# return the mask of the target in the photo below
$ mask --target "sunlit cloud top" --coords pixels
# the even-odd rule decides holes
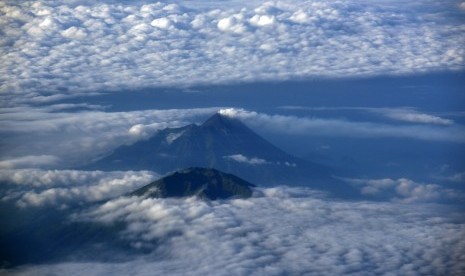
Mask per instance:
[[[433,1],[426,0],[419,3],[403,3],[399,1],[383,1],[379,3],[352,1],[282,1],[273,2],[253,1],[245,6],[240,1],[200,2],[197,8],[170,3],[130,1],[3,1],[0,5],[0,91],[5,92],[41,94],[89,92],[128,89],[170,85],[185,85],[319,77],[352,77],[385,74],[403,74],[464,69],[465,23],[459,19],[465,11],[461,2],[447,1],[440,6]]]

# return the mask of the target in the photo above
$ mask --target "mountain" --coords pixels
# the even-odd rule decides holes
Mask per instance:
[[[136,142],[135,144],[122,146],[107,156],[85,167],[85,169],[116,170],[151,170],[164,174],[181,168],[192,167],[203,167],[214,168],[237,175],[247,180],[264,186],[277,185],[307,185],[331,179],[331,170],[327,167],[297,158],[281,150],[255,133],[239,120],[217,113],[200,125],[191,124],[180,128],[167,128],[156,133],[148,140]]]
[[[242,198],[249,198],[252,194],[251,187],[256,186],[236,176],[213,169],[203,168],[188,168],[190,169],[181,170],[149,184],[137,190],[129,195],[166,198],[167,197],[182,197],[197,196],[201,198],[206,198],[211,200],[231,198],[231,197]]]

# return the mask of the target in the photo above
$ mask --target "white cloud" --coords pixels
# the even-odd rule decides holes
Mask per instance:
[[[84,29],[73,26],[63,31],[62,34],[65,37],[71,39],[82,39],[86,37],[86,32]]]
[[[436,184],[431,184],[419,183],[409,179],[404,178],[396,179],[387,178],[383,179],[360,179],[340,178],[343,180],[360,188],[361,194],[369,196],[377,196],[404,203],[421,202],[432,202],[453,200],[452,201],[458,200],[462,202],[465,198],[465,194],[456,190],[444,188]]]
[[[27,155],[29,156],[24,156],[13,158],[8,159],[0,160],[0,169],[9,169],[21,167],[32,168],[30,167],[53,166],[58,164],[59,160],[56,156],[48,155]]]
[[[200,83],[217,83],[316,77],[350,77],[383,74],[399,74],[464,69],[464,31],[462,22],[449,15],[448,5],[438,5],[437,1],[425,0],[412,2],[398,1],[298,1],[222,1],[217,3],[209,1],[182,2],[182,5],[141,1],[60,1],[3,1],[1,6],[0,71],[1,91],[16,95],[27,101],[33,96],[58,94],[88,93],[98,91],[109,91],[171,85],[190,85]]]
[[[255,14],[250,20],[250,22],[254,25],[261,27],[265,26],[272,25],[276,22],[276,20],[274,16],[265,15],[261,15]]]
[[[233,154],[235,155],[224,156],[223,158],[235,161],[241,163],[245,163],[251,165],[262,165],[270,163],[268,162],[264,159],[253,157],[250,158],[241,154]]]
[[[353,274],[366,275],[377,274],[416,275],[420,274],[437,275],[461,275],[465,270],[463,259],[465,220],[456,212],[438,205],[407,205],[395,203],[363,202],[349,202],[323,199],[319,194],[304,188],[277,187],[268,189],[260,189],[256,196],[247,200],[240,199],[215,202],[207,202],[190,199],[144,199],[135,197],[115,199],[81,215],[81,219],[108,224],[126,225],[120,236],[135,248],[142,248],[151,253],[135,258],[128,257],[126,262],[105,263],[92,260],[20,267],[15,271],[23,275],[44,274],[87,274],[94,275],[123,274],[152,275],[155,270],[158,274],[181,275],[336,275]]]
[[[156,18],[158,19],[154,19],[151,23],[152,26],[162,29],[166,29],[170,27],[172,24],[172,22],[167,18]]]
[[[438,116],[431,115],[417,112],[415,110],[407,109],[391,109],[385,108],[387,109],[372,109],[372,112],[378,112],[389,118],[402,121],[414,123],[430,124],[445,125],[452,125],[453,121],[449,119],[442,118]]]
[[[64,104],[38,108],[18,107],[4,108],[0,118],[0,133],[3,137],[4,148],[0,162],[0,168],[67,168],[80,166],[104,155],[120,145],[133,143],[151,137],[156,131],[169,127],[180,127],[192,123],[199,123],[219,110],[220,114],[239,118],[255,131],[276,132],[281,134],[338,137],[356,137],[363,138],[394,137],[426,140],[465,143],[465,128],[457,123],[451,124],[404,125],[334,119],[273,115],[233,108],[221,109],[219,107],[191,109],[150,110],[123,112],[106,112],[98,110],[104,107],[84,104]],[[269,162],[257,156],[244,156],[235,160],[246,160],[256,164]],[[75,108],[84,109],[79,112],[71,112]],[[403,112],[394,110],[389,112]]]
[[[44,108],[31,108],[21,107],[5,109],[0,116],[0,133],[5,137],[2,141],[5,145],[3,155],[0,159],[0,168],[50,167],[63,168],[82,165],[82,164],[109,152],[118,146],[125,144],[131,144],[142,139],[147,139],[157,131],[169,127],[179,127],[198,121],[214,113],[218,108],[156,110],[148,110],[124,112],[106,112],[95,110],[91,111],[71,112],[56,106],[52,106]]]
[[[246,25],[241,21],[243,21],[243,17],[241,14],[237,14],[235,15],[220,19],[217,24],[218,29],[225,32],[242,33],[244,33],[247,29]]]
[[[304,110],[321,111],[332,110],[355,111],[364,111],[372,113],[379,114],[387,118],[396,120],[401,121],[419,124],[448,125],[454,124],[454,121],[449,119],[444,118],[434,115],[423,113],[418,111],[413,108],[402,107],[396,108],[381,108],[359,107],[314,107],[292,106],[283,106],[279,108],[285,109],[296,110]]]
[[[438,176],[437,178],[441,180],[444,180],[457,183],[464,183],[465,181],[465,173],[463,170],[462,172],[458,172],[451,175],[445,176]]]
[[[223,115],[241,119],[255,129],[260,129],[272,132],[282,132],[302,135],[323,136],[356,137],[360,138],[389,137],[406,138],[433,141],[444,141],[461,143],[465,143],[465,128],[460,125],[449,125],[447,120],[438,118],[433,118],[436,125],[440,119],[444,121],[438,126],[414,125],[395,125],[382,123],[364,122],[360,122],[337,119],[312,118],[281,115],[270,115],[242,109],[228,108],[218,111]],[[427,120],[431,121],[431,117],[426,116]],[[425,121],[423,117],[422,124]]]
[[[22,169],[18,170],[0,170],[0,181],[5,185],[10,184],[6,189],[6,195],[1,199],[8,201],[14,200],[19,207],[33,207],[42,206],[63,207],[69,204],[79,204],[113,198],[132,191],[145,185],[155,180],[159,176],[152,172],[146,171],[105,172],[101,171],[56,170]]]

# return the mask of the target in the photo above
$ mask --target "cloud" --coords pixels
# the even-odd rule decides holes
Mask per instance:
[[[255,157],[249,158],[241,154],[233,154],[235,155],[224,156],[223,158],[241,163],[245,163],[251,165],[262,165],[270,163],[263,159]]]
[[[160,176],[152,172],[146,171],[105,172],[101,171],[56,170],[20,169],[18,170],[0,170],[0,182],[8,186],[3,188],[6,195],[2,197],[2,201],[15,201],[17,205],[24,208],[27,207],[50,206],[63,208],[70,204],[72,205],[98,201],[113,198],[129,192],[141,187],[151,182]]]
[[[404,178],[394,179],[389,178],[381,179],[361,179],[339,178],[359,188],[362,195],[386,198],[390,199],[390,200],[404,203],[421,202],[455,201],[463,201],[465,198],[465,194],[456,190],[444,188],[436,184],[429,184],[419,183],[409,179]]]
[[[297,164],[290,162],[286,161],[282,162],[279,161],[275,162],[268,161],[264,159],[255,157],[250,158],[244,155],[240,154],[236,154],[232,155],[222,157],[228,160],[236,161],[234,162],[242,163],[250,165],[264,165],[269,164],[282,165],[290,167],[295,167],[298,165]]]
[[[439,126],[407,125],[397,125],[382,123],[364,122],[360,122],[337,119],[313,118],[301,117],[282,115],[270,115],[242,109],[229,108],[218,111],[223,115],[241,119],[255,129],[260,129],[272,132],[281,132],[304,135],[321,136],[331,136],[348,137],[367,138],[384,137],[417,139],[421,140],[465,143],[465,128],[460,125],[444,125],[444,123]],[[439,118],[435,118],[436,124]],[[427,120],[432,120],[428,116]]]
[[[322,1],[235,1],[196,1],[195,4],[184,1],[180,4],[139,1],[62,1],[4,1],[0,7],[2,15],[0,26],[2,33],[0,40],[0,90],[23,100],[69,94],[134,89],[159,86],[204,84],[234,82],[295,79],[319,77],[352,77],[385,74],[406,74],[450,70],[463,70],[464,44],[463,22],[455,19],[448,5],[439,5],[436,1],[424,0],[418,2],[392,1],[379,2],[346,0],[334,2]]]
[[[198,121],[216,112],[218,108],[156,110],[147,110],[123,112],[107,112],[95,110],[85,110],[78,112],[73,112],[61,106],[54,105],[43,108],[17,107],[5,109],[0,116],[0,133],[3,137],[2,141],[5,145],[0,160],[0,168],[16,168],[35,167],[50,168],[78,166],[102,155],[106,154],[118,146],[125,144],[131,144],[142,139],[147,139],[157,131],[169,127],[179,127]]]
[[[179,275],[311,275],[328,274],[332,275],[355,274],[396,274],[461,275],[465,270],[463,259],[465,220],[455,212],[437,205],[407,205],[395,203],[365,202],[353,202],[328,200],[311,190],[302,188],[277,187],[268,189],[259,189],[253,198],[210,202],[189,199],[145,199],[133,197],[115,199],[81,214],[78,219],[110,225],[116,224],[125,226],[119,235],[135,248],[143,249],[148,254],[135,258],[128,257],[126,262],[109,263],[91,260],[19,267],[14,271],[23,275],[60,273],[69,275],[88,271],[92,274],[103,275],[111,273],[130,273],[140,275],[151,275],[155,271],[160,274]]]
[[[29,156],[25,156],[14,158],[3,160],[0,161],[0,169],[9,169],[21,167],[32,167],[51,166],[55,165],[59,162],[59,158],[55,156],[49,155],[27,155]]]
[[[452,120],[433,115],[420,112],[412,108],[349,108],[355,110],[363,110],[374,113],[383,115],[384,117],[400,121],[421,124],[446,125],[445,126],[454,124],[454,121]]]
[[[446,125],[451,125],[455,122],[452,120],[433,115],[420,112],[412,108],[401,107],[397,108],[382,108],[360,107],[313,107],[291,106],[282,106],[281,109],[298,110],[325,111],[329,110],[356,111],[363,111],[378,114],[390,119],[406,122],[421,124]]]
[[[465,142],[465,128],[458,123],[448,124],[393,124],[324,118],[314,118],[279,115],[273,115],[240,109],[219,107],[163,110],[146,110],[122,112],[106,112],[100,109],[105,107],[84,104],[58,104],[40,108],[24,107],[4,108],[0,118],[0,133],[4,145],[0,164],[0,168],[75,168],[109,153],[118,146],[131,144],[148,138],[159,130],[169,127],[180,127],[192,123],[199,123],[216,112],[241,119],[254,130],[291,135],[302,135],[336,137],[377,138],[382,137],[416,139],[430,141],[450,142],[461,143]],[[259,156],[237,156],[230,160],[265,164]],[[376,112],[404,113],[403,109]],[[76,107],[80,112],[75,112]]]
[[[416,123],[430,124],[445,125],[449,125],[453,124],[453,120],[446,119],[436,116],[409,111],[401,110],[389,110],[385,112],[385,116],[390,118],[392,119],[409,122]]]
[[[465,182],[465,172],[459,172],[461,173],[457,173],[447,178],[447,180],[454,182]]]

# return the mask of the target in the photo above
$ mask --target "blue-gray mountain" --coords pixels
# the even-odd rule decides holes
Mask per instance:
[[[255,133],[239,120],[217,113],[200,125],[193,124],[178,128],[168,128],[155,133],[149,140],[140,141],[134,144],[121,146],[105,157],[87,166],[86,169],[112,170],[152,170],[162,174],[189,167],[198,167],[213,168],[236,175],[260,186],[281,185],[303,185],[321,188],[336,181],[332,178],[333,171],[329,167],[297,158],[281,150]]]

